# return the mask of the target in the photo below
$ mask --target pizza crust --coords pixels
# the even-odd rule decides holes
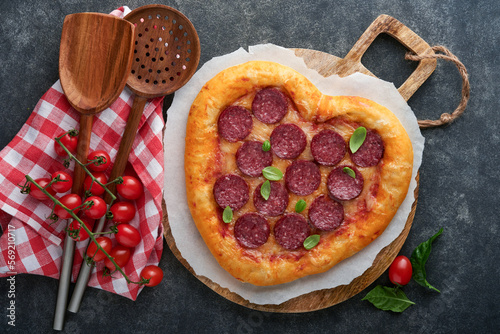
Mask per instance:
[[[190,210],[197,227],[209,249],[220,265],[237,279],[256,285],[273,285],[292,281],[301,277],[326,271],[342,260],[351,256],[365,247],[383,232],[392,219],[407,193],[412,173],[413,155],[411,142],[399,120],[386,108],[368,99],[349,96],[325,96],[307,78],[290,68],[273,62],[252,61],[223,70],[205,84],[191,106],[186,131],[185,166],[187,198]],[[225,161],[225,153],[221,149],[222,138],[218,135],[217,120],[221,111],[242,97],[269,86],[280,88],[292,101],[297,113],[304,121],[322,124],[336,118],[362,125],[376,131],[382,137],[384,144],[384,157],[377,167],[358,168],[368,175],[369,179],[359,201],[354,202],[358,207],[353,209],[345,224],[331,232],[321,232],[321,242],[309,251],[302,249],[295,251],[280,250],[272,233],[265,246],[254,250],[244,249],[235,240],[232,229],[234,222],[225,225],[220,217],[221,211],[213,198],[213,183],[232,166]],[[251,211],[253,205],[249,202],[244,210]],[[292,200],[289,206],[294,205]]]

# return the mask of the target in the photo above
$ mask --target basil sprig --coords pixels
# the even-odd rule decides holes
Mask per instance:
[[[271,187],[270,182],[269,180],[266,180],[262,185],[260,189],[261,196],[267,201],[269,199],[271,191]]]
[[[416,248],[413,252],[410,259],[413,269],[413,273],[412,278],[420,285],[436,291],[441,292],[426,281],[426,274],[425,265],[427,261],[431,251],[432,242],[444,231],[442,227],[438,232],[429,239],[418,246]]]
[[[367,132],[366,128],[361,126],[354,131],[349,141],[349,147],[352,153],[355,153],[361,146],[365,140]]]
[[[312,235],[311,235],[304,240],[303,245],[306,250],[309,250],[316,246],[319,243],[320,239],[320,235],[316,234]]]
[[[280,169],[277,168],[272,166],[267,166],[269,167],[265,167],[262,171],[264,177],[268,180],[274,181],[278,181],[282,179],[283,178],[283,174]]]
[[[343,170],[343,172],[347,174],[353,178],[356,178],[356,174],[355,174],[354,170],[349,167],[344,167]]]
[[[373,304],[376,307],[382,310],[389,311],[398,312],[402,312],[415,303],[409,300],[403,291],[396,286],[395,288],[378,285],[368,293],[362,300],[366,300]]]
[[[362,300],[366,300],[372,303],[376,307],[383,310],[389,310],[395,312],[401,312],[415,303],[411,302],[406,296],[399,285],[395,287],[386,287],[378,285],[365,296]],[[440,291],[428,283],[426,279],[425,265],[431,251],[432,242],[443,232],[443,227],[438,232],[426,241],[417,246],[413,252],[410,259],[412,266],[413,273],[412,278],[419,284],[430,289],[440,292]]]
[[[223,212],[222,218],[223,218],[224,223],[230,223],[232,221],[233,217],[233,212],[230,206],[226,206],[226,207]]]
[[[307,205],[306,201],[302,199],[301,199],[296,203],[295,208],[295,212],[299,213],[305,210],[305,209]]]

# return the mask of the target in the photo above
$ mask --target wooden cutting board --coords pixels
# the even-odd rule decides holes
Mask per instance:
[[[314,311],[328,307],[346,300],[365,289],[381,275],[385,272],[399,252],[407,237],[413,221],[417,204],[419,175],[417,175],[417,187],[415,191],[415,200],[403,231],[392,243],[380,251],[371,267],[349,284],[329,289],[320,290],[296,297],[278,305],[262,305],[251,303],[235,293],[221,287],[206,277],[197,275],[178,250],[171,232],[165,206],[163,210],[164,214],[163,221],[165,229],[164,234],[168,245],[179,261],[194,275],[207,286],[225,298],[239,304],[252,309],[271,312],[294,313]],[[336,74],[342,77],[358,72],[373,76],[361,63],[362,56],[378,35],[382,33],[388,34],[396,39],[416,55],[432,54],[433,52],[428,44],[412,31],[394,18],[386,15],[380,15],[366,30],[344,59],[319,51],[304,49],[294,49],[296,55],[302,57],[308,67],[316,70],[325,77]],[[436,66],[436,59],[422,60],[415,70],[398,90],[402,97],[407,101],[431,74]]]

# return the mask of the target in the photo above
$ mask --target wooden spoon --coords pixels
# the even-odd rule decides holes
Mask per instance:
[[[81,163],[86,163],[89,149],[93,119],[93,115],[105,109],[115,101],[124,88],[129,74],[132,62],[134,41],[134,26],[127,21],[110,15],[98,13],[79,13],[66,16],[63,25],[60,48],[59,71],[61,86],[70,104],[81,114],[79,136],[76,157]],[[66,235],[58,292],[53,329],[62,330],[64,323],[64,318],[72,267],[75,240]],[[75,163],[72,192],[81,195],[85,176],[85,172],[79,165]]]
[[[199,38],[193,25],[188,18],[174,8],[162,5],[149,5],[136,8],[124,18],[135,26],[135,41],[133,65],[126,85],[136,94],[134,100],[109,180],[113,180],[122,175],[125,169],[147,99],[171,94],[184,85],[194,74],[198,66],[200,55],[200,47]],[[91,266],[82,266],[68,307],[69,311],[74,313],[78,312],[85,289],[88,283],[92,268]],[[101,232],[104,227],[105,218],[101,218],[94,232]],[[116,190],[116,186],[113,182],[108,188],[113,194]],[[104,198],[109,205],[111,199],[107,192]]]
[[[127,21],[110,15],[97,13],[79,13],[66,16],[63,25],[60,48],[59,71],[61,86],[70,104],[81,114],[78,146],[76,156],[81,162],[86,162],[89,147],[93,115],[105,109],[115,101],[125,86],[132,63],[134,36],[134,27]],[[84,171],[77,164],[73,177],[75,188],[80,193],[83,185]]]

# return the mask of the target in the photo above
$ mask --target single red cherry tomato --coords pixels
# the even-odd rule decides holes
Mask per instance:
[[[105,253],[101,251],[103,250],[98,249],[96,244],[92,241],[89,245],[87,249],[86,254],[88,257],[93,258],[94,262],[98,262],[101,261],[106,258],[106,257]],[[100,237],[96,238],[97,243],[109,254],[112,248],[112,242],[110,238],[106,237]]]
[[[30,190],[29,194],[33,197],[37,199],[42,201],[48,199],[49,197],[45,194],[37,187],[33,184],[29,183]],[[41,186],[43,188],[50,194],[54,196],[56,192],[49,186],[49,187],[46,186],[50,183],[51,179],[47,178],[38,178],[40,179],[35,179],[35,182]]]
[[[141,272],[141,277],[146,279],[150,279],[149,283],[143,285],[150,287],[153,287],[159,284],[162,280],[164,275],[162,270],[157,266],[153,265],[149,265],[144,268]]]
[[[57,171],[51,175],[51,178],[54,179],[59,176],[60,181],[54,182],[51,186],[54,191],[58,193],[63,193],[68,191],[72,188],[73,182],[73,180],[70,174],[66,172],[62,171]]]
[[[126,199],[133,200],[138,199],[143,193],[143,187],[141,182],[136,178],[132,176],[123,176],[123,184],[117,184],[116,188],[119,195]]]
[[[69,228],[71,230],[75,230],[79,229],[78,237],[76,238],[72,238],[78,241],[83,241],[88,239],[89,238],[89,234],[87,232],[80,224],[77,220],[74,220],[70,223]],[[80,218],[87,228],[92,231],[93,227],[93,220],[92,222],[88,219],[81,217]]]
[[[67,134],[63,136],[60,140],[63,145],[73,154],[75,154],[77,148],[78,136],[71,136],[68,132]],[[67,154],[65,150],[61,147],[57,141],[54,141],[54,147],[56,154],[63,157],[67,156]],[[64,133],[61,133],[56,137],[60,137]]]
[[[132,226],[128,224],[118,224],[117,227],[118,231],[115,235],[115,237],[118,243],[123,246],[127,247],[131,247],[131,248],[136,246],[140,243],[141,239],[141,238],[140,234],[138,230]]]
[[[86,190],[90,190],[93,196],[94,195],[98,196],[102,195],[105,191],[105,189],[95,181],[94,183],[92,179],[88,174],[84,181],[84,189]],[[103,184],[106,184],[108,181],[107,176],[102,172],[94,172],[93,175],[97,180]]]
[[[112,249],[109,254],[113,257],[117,265],[121,268],[125,266],[129,260],[131,255],[131,251],[130,248],[124,246],[118,245],[113,248]],[[106,257],[105,260],[105,265],[110,271],[114,271],[116,269],[114,264]]]
[[[87,159],[89,162],[98,158],[98,157],[102,157],[103,161],[102,164],[97,164],[97,162],[88,165],[87,167],[89,170],[96,171],[104,172],[110,165],[111,164],[111,160],[109,154],[103,150],[97,150],[92,152],[88,155]]]
[[[122,201],[121,202],[117,202],[112,205],[110,209],[110,210],[113,215],[113,221],[117,223],[127,223],[131,221],[134,217],[136,213],[136,210],[134,204],[130,202]]]
[[[84,203],[91,202],[92,200],[93,204],[90,208],[85,209],[85,215],[90,218],[93,219],[99,219],[105,215],[107,210],[107,206],[105,202],[102,198],[95,196],[91,196],[86,199]]]
[[[82,203],[80,196],[76,194],[70,193],[60,198],[59,201],[65,206],[76,214],[79,210],[79,208],[75,209],[80,206]],[[54,213],[61,219],[67,219],[71,217],[70,213],[68,212],[60,206],[58,205],[57,204],[54,208]]]
[[[400,255],[395,258],[389,269],[389,277],[390,281],[394,284],[404,285],[408,284],[412,277],[412,266],[410,260],[406,256]]]

